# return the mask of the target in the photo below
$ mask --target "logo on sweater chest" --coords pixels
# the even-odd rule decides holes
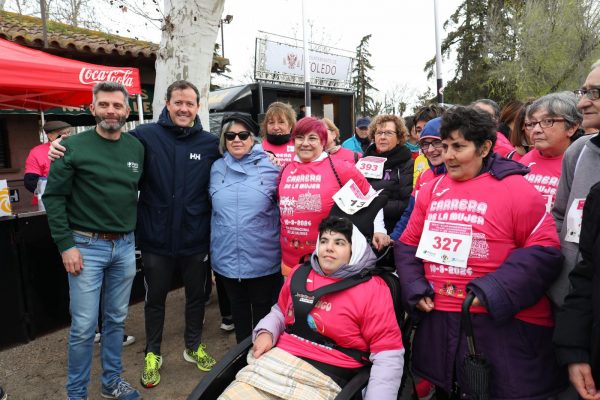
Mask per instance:
[[[200,153],[190,153],[189,158],[191,160],[201,160],[202,156]]]
[[[127,167],[134,173],[138,173],[139,171],[139,164],[136,162],[131,161],[127,162]]]

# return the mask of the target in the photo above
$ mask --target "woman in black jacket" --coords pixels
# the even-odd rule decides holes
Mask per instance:
[[[384,208],[384,219],[386,230],[391,233],[407,206],[412,191],[413,175],[413,161],[411,157],[411,151],[405,146],[407,134],[407,130],[402,119],[394,115],[380,115],[375,117],[369,126],[369,136],[373,143],[366,150],[364,157],[370,156],[384,158],[382,168],[370,168],[370,173],[365,175],[372,187],[376,190],[384,189],[382,193],[387,196],[388,201]],[[362,164],[358,164],[359,170]]]
[[[554,335],[554,342],[557,347],[557,356],[560,363],[568,366],[569,372],[569,379],[580,396],[584,399],[591,400],[599,398],[600,380],[600,183],[596,183],[591,189],[584,204],[579,246],[582,259],[569,275],[571,290],[557,316],[556,327]]]

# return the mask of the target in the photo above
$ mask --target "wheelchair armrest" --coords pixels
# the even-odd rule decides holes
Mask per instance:
[[[370,368],[362,368],[342,389],[340,393],[336,396],[335,400],[349,400],[353,399],[355,395],[361,391],[367,385],[370,375]]]
[[[202,378],[200,382],[188,397],[188,400],[213,400],[217,398],[234,379],[238,371],[246,365],[246,356],[252,345],[252,337],[250,336],[226,353],[212,369]]]

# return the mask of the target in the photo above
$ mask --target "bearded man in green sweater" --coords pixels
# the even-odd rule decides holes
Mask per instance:
[[[136,272],[134,231],[136,223],[136,209],[138,186],[144,163],[144,150],[142,144],[130,134],[121,131],[129,114],[128,95],[124,85],[111,82],[103,82],[95,85],[90,110],[97,120],[96,127],[73,137],[63,144],[68,150],[63,158],[52,163],[43,200],[47,213],[52,236],[59,249],[68,276],[70,291],[70,311],[72,320],[68,344],[68,371],[66,388],[68,399],[86,399],[90,378],[95,330],[98,319],[100,293],[103,292],[103,327],[101,357],[103,369],[101,395],[107,398],[134,400],[140,398],[140,393],[121,378],[122,368],[121,357],[124,329],[132,283]]]

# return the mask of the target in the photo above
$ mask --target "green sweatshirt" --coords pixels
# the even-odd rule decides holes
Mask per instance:
[[[128,133],[122,133],[118,141],[106,140],[93,129],[64,140],[62,144],[67,148],[64,157],[52,163],[46,188],[43,197],[52,236],[61,253],[75,246],[72,236],[72,230],[111,233],[126,233],[134,230],[136,223],[136,210],[138,191],[138,182],[142,174],[144,159],[144,147],[138,140]]]

